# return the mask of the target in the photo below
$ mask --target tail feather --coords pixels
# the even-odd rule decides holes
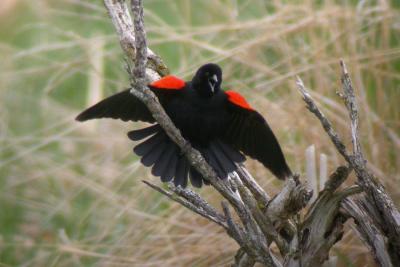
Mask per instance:
[[[226,171],[228,164],[228,162],[225,162],[225,159],[221,159],[217,149],[215,149],[214,145],[210,145],[209,152],[210,150],[210,154],[212,154],[214,158],[216,163],[213,165],[212,163],[211,166],[218,171],[216,172],[218,173],[220,178],[223,179],[227,178],[229,172]]]
[[[161,143],[164,139],[164,133],[160,132],[158,132],[158,133],[140,144],[135,147],[134,148],[134,152],[139,156],[143,156],[147,154],[154,148]]]
[[[219,161],[222,168],[223,168],[224,172],[226,175],[236,170],[237,168],[234,161],[228,156],[227,156],[217,143],[215,141],[211,147],[211,148],[216,156],[217,160]]]
[[[174,182],[175,186],[183,185],[185,180],[187,180],[187,169],[186,164],[187,166],[187,160],[186,158],[181,156],[178,161],[177,165],[176,166]]]
[[[225,154],[235,162],[237,163],[241,163],[245,161],[246,159],[244,155],[238,151],[233,149],[232,147],[222,142],[219,142],[218,140],[217,144]]]
[[[169,147],[167,142],[163,141],[159,144],[160,145],[155,146],[152,150],[141,158],[141,163],[147,167],[149,167],[156,163],[163,153],[167,153],[166,152]]]
[[[127,134],[130,139],[134,141],[138,141],[147,137],[160,131],[161,130],[161,126],[159,124],[155,124],[155,125],[150,126],[142,129],[136,130],[131,131]]]
[[[176,167],[175,177],[174,182],[175,186],[180,186],[184,188],[187,186],[188,180],[188,176],[190,165],[188,161],[185,157],[181,156],[178,163]]]
[[[188,181],[189,177],[188,179],[189,174],[190,164],[186,159],[185,163],[184,168],[185,166],[185,172],[184,170],[185,175],[183,181],[184,182],[180,185],[184,188],[186,188],[186,187],[188,183]]]
[[[199,172],[193,167],[191,167],[190,170],[190,179],[191,183],[194,187],[201,188],[203,181],[204,180]]]
[[[223,178],[225,175],[223,170],[217,160],[215,155],[211,149],[209,148],[202,153],[204,156],[206,160],[211,166],[217,174],[219,177]]]
[[[199,172],[189,164],[187,158],[180,154],[178,146],[170,140],[161,127],[157,124],[143,129],[132,131],[128,133],[129,138],[136,141],[144,140],[134,148],[134,152],[141,157],[142,164],[149,167],[152,166],[152,175],[160,177],[162,182],[168,182],[172,180],[176,186],[186,187],[189,180],[194,187],[200,188],[203,184],[207,185],[211,184],[205,180]],[[217,140],[210,143],[209,146],[198,148],[205,158],[221,179],[227,178],[228,174],[237,169],[236,163],[244,162],[245,158],[242,153],[234,149],[229,145]]]
[[[169,142],[164,153],[162,154],[161,155],[155,163],[152,168],[152,174],[155,176],[161,176],[167,169],[170,158],[176,153],[175,149],[174,149],[176,145],[169,141]]]
[[[175,175],[176,171],[176,166],[178,162],[178,153],[176,146],[174,146],[172,154],[170,158],[166,167],[161,175],[161,181],[164,182],[168,182],[172,180]]]

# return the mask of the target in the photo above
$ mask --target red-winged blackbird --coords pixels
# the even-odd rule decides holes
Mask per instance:
[[[226,178],[228,174],[237,169],[236,164],[243,162],[245,158],[243,153],[259,161],[280,179],[284,179],[292,174],[286,162],[279,144],[272,131],[263,117],[249,105],[241,95],[233,91],[221,91],[222,71],[218,65],[210,63],[200,67],[191,81],[186,82],[173,76],[167,76],[148,85],[158,98],[163,107],[183,136],[191,143],[193,147],[199,150],[221,179]],[[189,176],[193,186],[198,187],[208,183],[190,164],[177,145],[171,141],[164,131],[157,123],[149,127],[129,132],[128,137],[135,141],[146,139],[134,148],[134,152],[141,158],[141,162],[146,166],[152,166],[152,174],[160,177],[163,182],[174,180],[174,185],[186,187]],[[98,118],[108,118],[156,123],[147,107],[127,89],[103,100],[79,114],[76,119],[82,121]]]

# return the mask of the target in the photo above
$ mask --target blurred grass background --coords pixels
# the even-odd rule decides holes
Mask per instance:
[[[164,198],[141,183],[142,178],[157,182],[130,151],[133,145],[124,134],[136,125],[109,120],[79,124],[73,120],[77,113],[102,97],[122,89],[128,85],[123,56],[111,23],[100,0],[24,0],[1,0],[0,5],[0,266],[228,266],[237,248],[221,229]],[[340,89],[339,59],[343,58],[347,64],[357,91],[361,112],[363,145],[371,168],[383,181],[396,203],[400,204],[400,1],[310,0],[217,0],[145,0],[146,25],[150,47],[163,58],[174,74],[189,79],[198,66],[209,61],[220,63],[224,68],[225,88],[238,90],[265,116],[278,136],[292,169],[304,175],[305,167],[305,148],[315,144],[316,151],[327,155],[329,172],[342,162],[317,120],[307,111],[296,89],[294,76],[299,74],[343,137],[349,140],[347,112],[335,92]],[[339,266],[374,266],[372,259],[349,226],[343,240],[331,251]],[[281,185],[259,164],[249,161],[247,165],[263,187],[273,195]],[[209,187],[200,191],[211,203],[219,206],[219,196]]]

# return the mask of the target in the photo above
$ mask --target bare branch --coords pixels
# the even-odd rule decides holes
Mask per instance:
[[[228,203],[226,201],[222,201],[222,205],[224,213],[226,217],[229,228],[228,234],[229,234],[233,237],[239,237],[236,240],[245,252],[246,256],[246,262],[258,261],[262,263],[267,266],[281,266],[279,262],[267,251],[269,251],[268,247],[265,243],[265,239],[261,241],[261,247],[259,239],[263,236],[262,235],[253,220],[250,218],[246,220],[245,231],[241,229],[235,224],[229,209]],[[258,230],[255,234],[254,232],[254,227]],[[249,214],[243,215],[241,216],[249,216]],[[234,261],[237,262],[237,260]]]
[[[227,202],[223,200],[221,203],[228,227],[229,227],[228,232],[228,234],[234,238],[241,247],[245,247],[245,234],[243,229],[235,223],[232,217],[232,215],[230,211],[229,206]]]
[[[220,213],[197,193],[188,188],[183,188],[179,186],[177,188],[174,184],[170,182],[168,185],[169,189],[178,195],[182,197],[190,202],[197,207],[199,207],[213,217],[214,217],[221,221],[225,221],[225,220],[224,216]]]
[[[360,200],[346,199],[342,204],[342,205],[348,214],[350,216],[355,220],[356,226],[355,226],[359,234],[361,239],[370,249],[375,260],[379,266],[383,266],[388,267],[394,266],[391,261],[387,249],[387,239],[384,234],[382,230],[378,227],[374,220],[363,206],[361,203],[365,202],[365,198]]]
[[[134,14],[134,18],[135,46],[136,50],[135,65],[133,76],[136,80],[136,84],[133,86],[139,87],[143,87],[143,90],[146,86],[145,79],[146,72],[147,54],[147,50],[146,33],[144,27],[143,11],[142,0],[131,0],[132,13]]]
[[[333,192],[340,187],[340,186],[347,178],[350,172],[350,169],[344,166],[339,166],[324,185],[324,190],[326,190],[330,192]]]
[[[400,214],[390,197],[383,186],[371,172],[366,168],[366,161],[362,153],[358,135],[358,111],[353,87],[346,67],[343,61],[341,62],[342,72],[342,81],[344,94],[341,95],[345,102],[351,122],[351,136],[353,144],[353,148],[354,154],[350,155],[329,121],[318,108],[309,94],[300,78],[297,78],[297,85],[309,110],[317,116],[321,123],[339,152],[345,159],[356,174],[360,185],[371,203],[376,215],[382,218],[380,220],[385,222],[384,232],[389,241],[390,255],[392,262],[396,265],[400,265]]]
[[[265,208],[268,204],[270,200],[270,198],[266,192],[261,188],[250,173],[243,166],[239,166],[237,172],[241,179],[241,180],[246,187],[250,190],[257,201],[259,206]]]
[[[303,208],[304,208],[311,198],[313,192],[305,187],[305,186],[296,181],[297,178],[290,178],[286,180],[285,185],[281,191],[271,200],[266,209],[266,212],[273,222],[286,220],[290,217],[298,212]]]
[[[347,218],[339,213],[341,202],[344,196],[340,192],[334,193],[335,189],[345,180],[348,174],[347,168],[341,166],[331,175],[327,183],[330,184],[320,194],[307,213],[301,227],[298,239],[294,239],[293,242],[296,242],[295,246],[298,250],[299,255],[296,257],[288,257],[285,261],[287,266],[320,266],[328,259],[330,250],[335,243],[340,240],[343,234],[343,225]]]
[[[258,207],[256,201],[252,196],[248,188],[245,187],[240,180],[235,174],[232,174],[232,178],[236,185],[243,201],[249,209],[253,218],[255,222],[254,224],[259,226],[260,229],[269,243],[274,240],[283,255],[288,252],[288,244],[276,230],[273,225],[270,219],[264,215]]]
[[[185,140],[166,113],[160,104],[156,96],[143,84],[136,83],[136,88],[131,90],[131,93],[140,99],[149,109],[155,119],[165,131],[170,138],[177,144],[188,158],[191,164],[202,174],[204,178],[208,180],[232,203],[236,206],[238,205],[238,201],[233,194],[227,195],[232,192],[229,187],[220,179],[219,179],[214,171],[203,158],[201,154],[190,145],[190,143]],[[141,5],[142,4],[141,0],[132,0],[132,11],[134,12],[135,20],[135,33],[142,36],[137,37],[138,41],[134,44],[142,47],[137,47],[138,52],[136,55],[136,65],[135,74],[143,75],[143,70],[139,70],[139,67],[144,68],[145,57],[147,49],[145,47],[146,44],[145,39],[145,34],[143,20],[143,9]],[[143,77],[136,77],[137,81]],[[144,82],[142,79],[140,82]]]
[[[255,261],[247,255],[245,251],[242,248],[238,250],[235,256],[235,261],[232,267],[251,267],[255,265]]]
[[[358,110],[357,104],[353,88],[350,77],[345,64],[343,60],[341,60],[340,63],[342,70],[342,75],[341,79],[344,93],[342,97],[347,108],[349,112],[349,116],[351,121],[351,134],[353,146],[353,155],[362,154],[361,148],[358,136],[359,121]]]
[[[182,199],[176,192],[172,192],[165,190],[158,186],[147,181],[141,181],[153,189],[166,196],[172,200],[178,203],[192,211],[213,222],[221,226],[226,229],[229,229],[222,215],[217,212],[203,199],[200,200],[196,197],[200,197],[190,193],[187,194],[187,199]],[[181,189],[185,191],[189,189]],[[188,197],[189,194],[192,196]]]
[[[306,89],[300,77],[297,77],[297,81],[296,82],[299,90],[302,95],[303,99],[306,103],[307,104],[307,108],[319,119],[323,127],[329,136],[339,152],[346,160],[350,159],[350,155],[348,153],[344,144],[341,140],[339,136],[333,128],[332,124],[331,123],[326,117],[319,109],[316,105],[310,94]]]
[[[122,0],[103,0],[115,28],[117,32],[120,42],[122,48],[127,56],[130,60],[134,61],[136,54],[135,43],[135,39],[132,22],[126,3]],[[169,73],[168,69],[159,56],[149,49],[147,49],[147,64],[148,68],[146,70],[147,80],[152,81],[157,79],[161,76],[165,76]]]

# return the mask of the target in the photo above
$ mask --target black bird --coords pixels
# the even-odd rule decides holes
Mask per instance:
[[[236,170],[238,164],[245,160],[243,153],[259,161],[281,180],[293,174],[287,164],[277,139],[263,117],[249,105],[241,95],[233,91],[221,91],[222,71],[218,65],[210,63],[199,68],[191,81],[186,82],[174,76],[167,76],[148,85],[158,98],[166,112],[180,131],[185,139],[189,141],[193,147],[199,150],[221,179],[226,178],[230,172]],[[190,164],[177,145],[171,141],[162,128],[155,121],[147,107],[127,89],[103,100],[84,111],[75,118],[79,121],[102,118],[120,119],[124,121],[144,121],[154,124],[149,127],[129,132],[128,137],[135,141],[146,139],[134,148],[134,152],[141,158],[141,162],[146,166],[152,166],[152,174],[160,177],[163,182],[173,181],[176,186],[187,187],[188,176],[193,186],[198,187],[208,183]]]

